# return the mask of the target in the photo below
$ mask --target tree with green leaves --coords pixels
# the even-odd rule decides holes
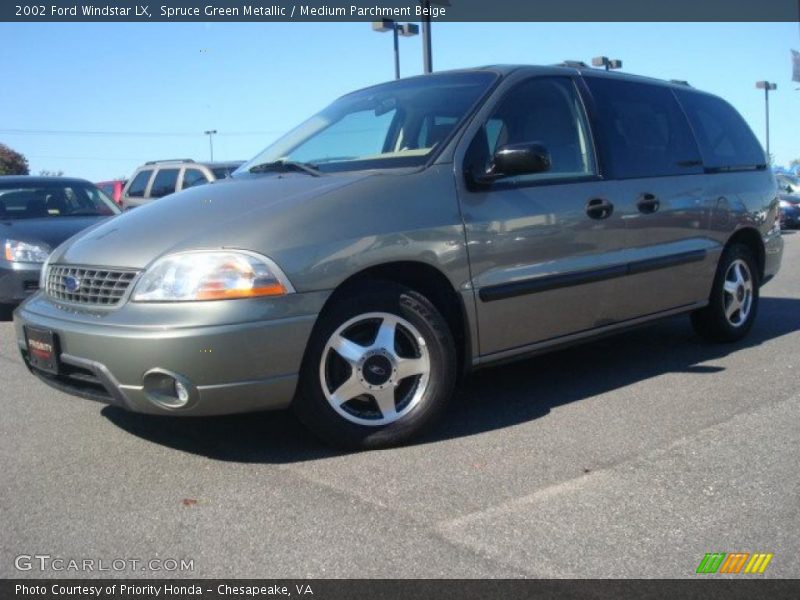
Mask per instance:
[[[0,175],[29,175],[29,170],[28,161],[24,156],[5,145],[0,142]]]

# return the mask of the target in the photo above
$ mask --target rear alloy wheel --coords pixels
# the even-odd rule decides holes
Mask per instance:
[[[455,381],[456,365],[452,336],[446,323],[433,305],[423,296],[409,289],[390,282],[373,284],[331,307],[321,318],[314,331],[304,362],[300,395],[293,405],[301,420],[320,437],[335,445],[359,448],[374,448],[399,444],[418,434],[440,414],[452,394]]]
[[[733,327],[740,327],[747,321],[753,306],[754,289],[753,277],[749,267],[742,259],[736,259],[730,265],[726,273],[723,288],[723,296],[724,314],[729,324]]]
[[[759,288],[758,273],[753,255],[747,246],[735,243],[724,251],[719,264],[708,306],[692,313],[692,323],[697,333],[706,339],[719,342],[732,342],[743,338],[751,328],[756,314],[759,297]]]

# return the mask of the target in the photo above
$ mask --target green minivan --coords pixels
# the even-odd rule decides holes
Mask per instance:
[[[330,443],[353,448],[372,448],[407,442],[442,415],[460,379],[473,369],[537,353],[681,313],[688,314],[700,336],[733,343],[749,332],[758,310],[759,288],[778,272],[782,253],[776,181],[761,146],[741,116],[724,100],[685,85],[579,67],[498,66],[413,77],[371,87],[343,96],[214,185],[192,187],[101,223],[57,248],[47,259],[39,291],[15,311],[16,338],[31,373],[59,390],[143,413],[180,416],[201,416],[292,407],[308,427]]]

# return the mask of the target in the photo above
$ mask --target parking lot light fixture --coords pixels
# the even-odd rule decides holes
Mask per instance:
[[[399,36],[410,37],[419,34],[419,28],[417,25],[408,23],[404,24],[398,23],[390,19],[383,19],[379,21],[372,22],[372,27],[373,31],[384,33],[391,31],[393,35],[394,61],[395,73],[395,79],[400,79]]]
[[[604,67],[606,71],[618,69],[622,69],[622,61],[618,59],[610,59],[605,56],[600,56],[592,58],[592,66],[597,67]]]
[[[758,81],[755,88],[764,90],[765,98],[765,108],[766,130],[766,148],[767,160],[771,161],[770,146],[770,135],[769,112],[769,92],[777,89],[777,84],[766,81]]]
[[[218,133],[217,130],[213,129],[214,130],[208,130],[204,131],[204,134],[209,136],[210,154],[210,160],[212,163],[214,159],[213,146],[213,136]]]

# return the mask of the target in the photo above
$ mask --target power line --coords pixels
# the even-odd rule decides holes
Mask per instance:
[[[137,131],[100,131],[25,129],[0,129],[0,134],[11,135],[39,135],[46,136],[50,135],[71,136],[110,137],[195,137],[204,136],[203,131],[191,132],[186,131],[180,132],[159,132]],[[285,131],[276,131],[221,132],[217,135],[226,136],[255,136],[280,135]]]
[[[43,155],[26,155],[27,158],[32,159],[75,160],[113,161],[122,161],[129,162],[131,161],[143,163],[148,159],[141,158],[105,157],[79,156],[65,156]]]

